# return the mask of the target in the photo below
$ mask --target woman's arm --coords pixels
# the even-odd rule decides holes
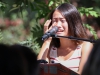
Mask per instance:
[[[50,38],[49,38],[46,40],[44,42],[42,46],[37,59],[39,60],[44,59],[42,60],[47,60],[48,61],[47,55],[48,55],[49,48],[52,38],[51,36]],[[51,20],[47,20],[44,25],[44,33],[45,33],[49,30],[50,30],[52,26],[49,28],[48,27],[51,22]]]
[[[52,38],[47,39],[49,40],[44,41],[44,42],[38,56],[38,60],[42,60],[41,59],[45,60],[49,62],[47,55],[48,55],[49,49],[49,48],[51,41]]]
[[[82,72],[82,68],[83,70],[84,65],[86,62],[91,51],[93,47],[93,44],[89,42],[84,42],[82,46],[82,54],[80,64],[78,73],[81,74]]]

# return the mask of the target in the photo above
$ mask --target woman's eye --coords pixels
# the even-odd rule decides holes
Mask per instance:
[[[66,22],[66,20],[61,20],[62,23]]]
[[[52,22],[56,22],[56,20],[52,20]]]

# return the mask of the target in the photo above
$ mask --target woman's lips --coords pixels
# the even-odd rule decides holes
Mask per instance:
[[[57,34],[59,34],[63,32],[65,30],[59,29],[57,32]]]
[[[63,32],[65,30],[58,30],[58,32]]]
[[[62,31],[58,31],[57,34],[64,32]]]

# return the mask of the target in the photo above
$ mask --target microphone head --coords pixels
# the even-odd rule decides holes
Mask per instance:
[[[56,33],[58,31],[58,27],[56,26],[55,26],[49,31],[47,32],[50,33]]]
[[[56,26],[54,26],[54,27],[42,36],[42,40],[48,39],[49,37],[54,36],[57,31],[58,31],[58,27]]]
[[[55,30],[55,34],[58,30],[58,27],[56,26],[54,28]]]

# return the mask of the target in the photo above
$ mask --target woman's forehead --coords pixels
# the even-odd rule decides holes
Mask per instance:
[[[54,12],[52,18],[59,18],[64,19],[64,16],[57,10],[55,11]]]

